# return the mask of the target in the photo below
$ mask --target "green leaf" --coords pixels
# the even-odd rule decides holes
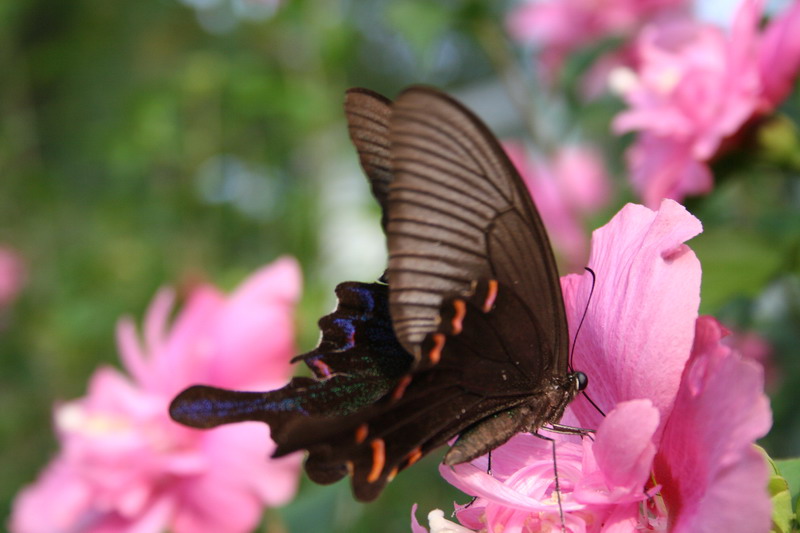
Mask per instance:
[[[769,480],[768,487],[772,502],[773,508],[772,521],[773,519],[773,526],[772,531],[776,533],[788,533],[792,531],[792,522],[795,517],[791,505],[791,497],[789,489],[789,485],[786,480],[778,475],[772,475]]]
[[[798,521],[797,511],[793,509],[792,501],[797,499],[798,488],[800,488],[800,459],[794,459],[773,461],[760,446],[759,449],[767,460],[770,467],[770,476],[768,484],[768,488],[773,507],[772,518],[773,522],[772,533],[789,533],[797,531]]]
[[[691,240],[690,245],[697,255],[703,267],[703,280],[701,306],[701,313],[713,313],[732,298],[742,296],[756,297],[779,268],[781,260],[781,251],[754,232],[741,227],[735,228],[728,227],[709,227],[701,235]]]
[[[786,479],[789,484],[791,493],[792,505],[794,507],[800,504],[800,458],[794,458],[790,459],[783,459],[775,460],[774,464],[782,476]]]
[[[784,164],[794,168],[800,168],[800,137],[796,126],[791,119],[783,115],[777,115],[760,127],[758,133],[758,140],[766,158],[774,162]]]

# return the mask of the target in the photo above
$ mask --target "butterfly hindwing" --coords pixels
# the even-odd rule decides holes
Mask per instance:
[[[359,379],[372,378],[391,383],[409,370],[412,359],[397,341],[388,312],[388,285],[380,283],[343,282],[336,287],[338,302],[334,312],[320,319],[321,340],[315,349],[305,354],[295,357],[294,361],[303,360],[318,378],[325,379],[337,376],[351,376]]]

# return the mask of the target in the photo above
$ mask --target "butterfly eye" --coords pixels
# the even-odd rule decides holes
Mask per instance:
[[[588,385],[588,376],[582,372],[578,371],[574,373],[574,378],[578,391],[583,391]]]

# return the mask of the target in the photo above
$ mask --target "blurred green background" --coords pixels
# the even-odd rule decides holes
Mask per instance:
[[[82,396],[89,374],[101,363],[117,364],[114,325],[122,314],[140,318],[158,286],[187,287],[200,278],[231,289],[250,272],[283,254],[295,255],[304,267],[305,289],[297,321],[301,351],[314,347],[318,334],[315,320],[333,307],[333,286],[344,279],[372,280],[382,272],[385,252],[375,206],[347,137],[341,106],[346,88],[364,86],[391,96],[412,82],[436,85],[460,96],[504,136],[524,135],[505,90],[548,104],[543,134],[552,144],[578,136],[602,147],[619,190],[611,206],[586,224],[596,228],[631,197],[625,186],[622,152],[629,139],[608,135],[609,121],[622,104],[610,95],[585,104],[567,90],[592,53],[572,58],[560,83],[547,94],[537,85],[528,54],[505,41],[502,22],[509,4],[463,0],[289,1],[273,6],[241,0],[201,1],[16,0],[0,3],[0,244],[17,249],[27,262],[28,281],[19,299],[0,316],[0,517],[6,520],[14,493],[32,480],[57,448],[49,420],[54,402]],[[748,151],[731,155],[714,165],[720,185],[713,195],[686,204],[705,223],[705,233],[690,243],[700,256],[704,272],[702,313],[712,313],[741,330],[756,331],[773,345],[771,384],[776,427],[763,444],[777,457],[800,455],[800,418],[795,415],[800,378],[800,190],[797,133],[800,102],[796,91]],[[411,503],[420,502],[423,511],[467,499],[438,477],[435,456],[398,477],[376,504],[354,504],[347,483],[321,488],[306,482],[296,501],[265,516],[270,531],[407,531]]]

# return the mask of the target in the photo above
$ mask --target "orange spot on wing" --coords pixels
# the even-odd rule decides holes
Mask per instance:
[[[418,446],[408,454],[407,461],[407,466],[410,466],[417,462],[423,455],[421,450]]]
[[[368,424],[364,423],[357,428],[355,434],[355,440],[356,444],[360,444],[364,442],[368,435]]]
[[[387,477],[387,481],[391,482],[396,476],[397,475],[399,470],[398,467],[394,467],[390,472]]]
[[[446,338],[444,334],[441,333],[437,333],[433,335],[434,346],[431,349],[428,354],[429,359],[433,364],[437,364],[441,358],[441,352],[444,346]]]
[[[380,476],[385,464],[385,442],[381,439],[376,439],[370,442],[373,453],[373,458],[372,467],[367,477],[367,482],[371,483],[377,480]]]
[[[455,315],[451,322],[454,336],[460,334],[463,328],[462,323],[464,317],[466,313],[466,303],[462,300],[458,299],[453,301],[453,306],[455,310]]]
[[[407,387],[412,381],[412,377],[410,374],[402,377],[395,388],[392,394],[392,400],[399,400],[403,395]]]
[[[489,312],[494,305],[496,298],[498,290],[498,282],[495,280],[489,280],[488,283],[487,295],[483,307],[483,312]]]

